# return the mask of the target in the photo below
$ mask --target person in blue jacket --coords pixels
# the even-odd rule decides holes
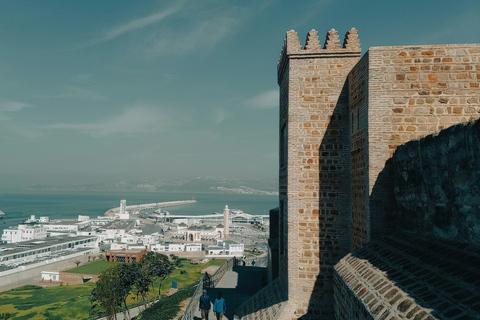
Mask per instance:
[[[207,320],[208,320],[209,316],[209,313],[211,308],[211,304],[209,296],[207,295],[207,291],[208,290],[204,289],[202,295],[199,300],[199,311],[201,311],[201,315],[202,319]]]
[[[216,316],[217,320],[222,320],[224,314],[226,310],[226,305],[225,301],[222,297],[222,293],[220,292],[219,292],[217,297],[215,300],[213,308],[214,314]]]

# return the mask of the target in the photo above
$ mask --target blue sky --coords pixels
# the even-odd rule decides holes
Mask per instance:
[[[444,43],[465,43],[480,42],[480,2],[476,0],[454,1],[299,1],[222,1],[218,0],[192,1],[17,1],[0,1],[0,187],[25,183],[85,183],[112,179],[157,178],[179,178],[197,176],[217,176],[237,178],[276,178],[278,171],[278,87],[276,81],[276,67],[286,30],[296,29],[303,44],[307,32],[314,27],[322,35],[334,27],[343,36],[352,26],[358,29],[363,52],[372,46]]]

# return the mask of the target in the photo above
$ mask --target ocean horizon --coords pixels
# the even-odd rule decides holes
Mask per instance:
[[[25,192],[0,193],[0,210],[5,213],[6,217],[0,220],[0,233],[11,226],[16,226],[34,214],[37,219],[41,216],[47,216],[51,219],[77,219],[79,215],[87,215],[91,217],[102,216],[107,210],[119,206],[121,199],[127,200],[127,206],[140,204],[195,199],[197,203],[166,208],[171,214],[198,215],[210,214],[216,212],[222,212],[224,207],[228,205],[230,209],[239,209],[247,213],[255,215],[263,215],[268,214],[270,209],[278,207],[278,196],[272,195],[232,194],[210,193],[176,192],[133,192],[111,191],[100,192],[82,191],[23,191]]]

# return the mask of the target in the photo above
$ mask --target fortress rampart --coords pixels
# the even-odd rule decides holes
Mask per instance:
[[[404,173],[392,158],[397,147],[459,123],[480,117],[480,44],[434,45],[378,47],[371,48],[362,58],[357,29],[347,31],[342,46],[336,30],[328,31],[322,47],[316,30],[309,31],[303,48],[295,31],[288,31],[281,53],[277,70],[280,89],[280,141],[278,261],[279,275],[273,285],[285,289],[284,301],[268,301],[269,287],[258,293],[256,307],[243,307],[250,310],[249,318],[260,319],[269,313],[265,307],[276,305],[275,319],[354,319],[358,311],[363,314],[358,319],[379,319],[381,314],[392,320],[401,313],[392,312],[402,301],[395,292],[388,291],[385,297],[375,290],[374,274],[383,275],[386,282],[401,279],[381,271],[406,269],[416,259],[414,251],[437,255],[436,249],[450,252],[456,246],[451,237],[439,247],[435,247],[435,240],[426,240],[410,247],[402,241],[402,228],[412,226],[404,223],[416,202],[408,192],[422,189],[411,181],[407,181],[411,189],[395,188],[394,184]],[[402,304],[402,312],[424,319],[423,308],[440,305],[433,301],[420,305],[429,297],[412,294],[418,306],[407,301]],[[422,224],[419,220],[408,236],[415,242],[421,230],[428,230],[431,235],[440,234],[435,224]],[[451,211],[442,214],[441,209],[448,201],[436,206],[426,200],[419,205],[426,211],[418,217],[432,217],[432,207],[443,217],[450,215]],[[376,298],[376,302],[361,300],[358,283],[364,280]],[[406,278],[422,281],[422,274],[435,259],[427,260],[422,271],[410,270]],[[374,255],[364,253],[382,249],[388,261],[379,265]],[[415,160],[401,155],[403,146],[398,153],[404,167],[415,169]],[[453,277],[443,270],[433,283],[425,282],[426,287]],[[447,309],[427,314],[440,320]],[[472,231],[470,245],[479,245],[477,235]],[[405,290],[409,283],[404,283],[402,298],[415,291]],[[472,314],[475,308],[468,308],[457,314]],[[469,223],[457,223],[459,230]],[[412,177],[419,176],[420,172],[412,171]],[[377,302],[386,304],[377,310]],[[396,261],[396,256],[405,258]]]

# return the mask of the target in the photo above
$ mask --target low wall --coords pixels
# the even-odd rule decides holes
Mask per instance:
[[[17,268],[0,272],[0,290],[8,289],[13,287],[20,286],[32,281],[41,280],[41,271],[66,270],[76,267],[75,261],[79,260],[82,264],[88,262],[88,256],[94,254],[89,251],[84,251],[82,252],[77,252],[73,254],[47,260],[37,263],[19,267]],[[94,250],[99,250],[95,248]]]
[[[65,272],[60,272],[60,283],[61,281],[63,285],[74,285],[81,284],[85,283],[84,279],[91,279],[87,281],[94,282],[98,281],[99,276],[98,275],[86,274],[73,273]]]

